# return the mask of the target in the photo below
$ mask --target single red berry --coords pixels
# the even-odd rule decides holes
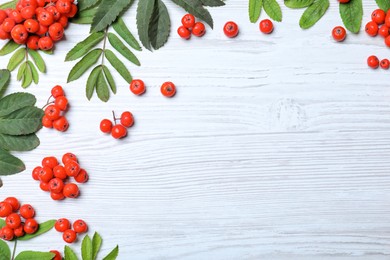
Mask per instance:
[[[14,41],[19,44],[23,44],[26,43],[27,39],[29,35],[28,32],[24,26],[25,25],[19,24],[17,24],[11,31],[11,36]]]
[[[61,16],[61,14],[57,9],[55,6],[48,6],[50,7],[46,7],[46,11],[50,12],[53,15],[54,21],[58,21]]]
[[[24,231],[24,223],[21,223],[21,224],[18,228],[14,229],[14,235],[15,237],[19,237],[24,236],[25,232]]]
[[[390,61],[387,59],[382,59],[380,62],[380,66],[381,68],[386,70],[389,69],[390,65]]]
[[[67,120],[64,116],[62,116],[58,119],[53,121],[53,128],[61,132],[64,132],[69,128],[69,124]]]
[[[55,177],[61,179],[61,180],[65,180],[68,177],[65,170],[64,166],[60,165],[58,165],[53,168],[53,173]]]
[[[272,21],[268,19],[266,19],[262,20],[259,24],[259,28],[261,32],[265,34],[269,34],[273,31],[274,27]]]
[[[65,197],[70,198],[77,198],[79,195],[79,189],[77,185],[78,184],[70,183],[65,184],[65,185],[63,189],[63,193]]]
[[[59,232],[63,232],[71,228],[71,224],[69,220],[65,218],[61,218],[57,220],[54,226],[55,230]]]
[[[63,14],[69,13],[71,10],[72,9],[71,4],[69,0],[58,0],[56,3],[56,7],[59,12]]]
[[[1,239],[9,241],[13,239],[14,237],[14,230],[11,228],[7,226],[3,226],[5,227],[1,228],[0,233],[0,237]]]
[[[38,166],[34,168],[32,172],[32,175],[33,179],[39,181],[39,173],[42,169],[42,167],[40,166]]]
[[[52,45],[53,43],[53,42],[51,38],[49,37],[41,41],[41,45],[40,49],[42,47],[49,48],[51,43]],[[36,35],[43,36],[47,33],[48,29],[48,27],[47,26],[43,26],[41,23],[38,31],[37,33],[36,31]]]
[[[72,243],[76,240],[77,236],[77,233],[73,230],[69,229],[65,231],[64,230],[63,236],[63,240],[68,243]]]
[[[365,27],[365,30],[367,34],[373,37],[377,35],[378,31],[378,26],[375,22],[371,21],[367,23]]]
[[[53,120],[49,119],[45,114],[42,118],[42,125],[47,128],[53,128]]]
[[[224,33],[227,37],[232,38],[236,37],[238,35],[239,31],[238,25],[234,22],[233,21],[229,21],[224,25],[223,29]]]
[[[79,173],[74,177],[75,181],[79,183],[84,183],[88,181],[89,177],[89,176],[85,169],[81,169]]]
[[[15,213],[11,213],[11,214],[7,216],[5,221],[7,226],[8,226],[13,229],[14,229],[18,228],[21,224],[21,218],[19,214]]]
[[[191,33],[189,29],[184,26],[180,26],[177,31],[178,35],[183,39],[187,39],[186,40],[190,39],[191,35]]]
[[[8,17],[12,19],[18,24],[22,23],[24,19],[23,18],[19,11],[18,10],[14,10],[14,8],[8,15]]]
[[[195,25],[195,19],[194,15],[190,14],[185,14],[182,18],[181,20],[182,24],[185,28],[190,29],[194,27]]]
[[[59,85],[54,86],[51,90],[51,95],[55,98],[56,98],[60,96],[64,96],[65,94],[63,88]]]
[[[2,28],[2,26],[0,26],[0,39],[4,40],[11,39],[11,36],[9,32],[5,32]]]
[[[143,81],[139,79],[135,79],[131,81],[130,86],[130,91],[136,95],[140,95],[144,93],[146,89]]]
[[[100,130],[104,133],[110,133],[112,129],[112,125],[113,125],[111,121],[108,119],[103,119],[100,123]]]
[[[42,24],[44,26],[49,26],[54,23],[54,18],[53,14],[45,10],[41,10],[37,15],[37,18],[40,24]]]
[[[37,1],[37,6],[40,7],[44,7],[46,3],[46,1],[44,0],[37,0],[36,3]]]
[[[69,13],[65,14],[66,17],[73,18],[77,13],[78,9],[77,5],[73,4],[71,5],[71,9]]]
[[[77,156],[72,153],[65,153],[62,158],[63,165],[64,164],[65,164],[69,161],[73,161],[78,162],[78,160]]]
[[[6,18],[3,22],[1,26],[1,28],[5,31],[3,32],[7,32],[10,33],[15,26],[15,24],[16,24],[14,20],[10,18]]]
[[[64,185],[64,183],[62,179],[58,178],[53,178],[49,183],[50,191],[54,193],[58,193],[62,192]]]
[[[371,17],[372,21],[379,25],[383,24],[385,21],[386,14],[385,11],[384,11],[380,9],[377,9],[372,12]]]
[[[160,90],[162,94],[166,97],[170,97],[174,96],[176,92],[176,88],[174,84],[171,82],[164,82],[162,85]]]
[[[335,41],[340,42],[345,40],[346,36],[346,30],[341,26],[336,26],[332,31],[332,36]]]
[[[34,219],[32,218],[28,218],[30,219],[26,219],[24,225],[24,230],[26,234],[33,234],[37,231],[39,226],[38,222]]]
[[[53,259],[52,257],[52,260],[62,260],[62,257],[59,251],[55,250],[51,250],[49,251],[55,255]]]
[[[27,7],[22,8],[20,12],[20,16],[21,15],[23,19],[30,19],[34,17],[35,15],[35,10],[36,10],[35,8],[31,6],[27,6]]]
[[[53,192],[50,192],[50,195],[52,199],[56,201],[65,199],[65,197],[62,192],[57,193]]]
[[[202,22],[196,22],[192,29],[192,34],[198,37],[200,37],[204,35],[206,31],[205,26]]]
[[[120,122],[123,126],[129,128],[127,127],[131,127],[134,123],[134,118],[131,112],[127,111],[126,111],[121,114]]]
[[[48,119],[53,120],[57,120],[61,115],[61,109],[55,105],[50,105],[48,106],[47,106],[44,112]]]
[[[43,182],[40,182],[40,188],[42,191],[49,192],[50,190],[50,186],[48,182],[47,183]]]
[[[0,24],[3,23],[3,22],[8,16],[4,10],[0,9]]]
[[[48,50],[52,49],[54,45],[53,41],[50,37],[46,36],[42,37],[41,37],[38,42],[38,45],[41,50]],[[45,28],[47,32],[47,30],[48,29],[43,27],[44,30]],[[40,34],[40,31],[36,34]],[[46,32],[42,33],[42,34],[46,33]],[[41,31],[42,28],[40,28]]]
[[[88,227],[84,220],[78,219],[80,220],[76,220],[73,224],[73,230],[77,233],[85,233],[88,229]]]
[[[13,197],[8,197],[3,201],[9,203],[11,205],[14,212],[18,210],[20,208],[20,204],[17,198]]]
[[[55,106],[57,106],[60,110],[65,111],[67,109],[68,103],[68,99],[64,96],[58,96],[55,100]]]
[[[51,37],[53,41],[58,41],[62,39],[64,34],[64,29],[61,23],[56,22],[49,26],[48,33],[49,31],[49,36]]]
[[[378,34],[383,37],[385,38],[390,35],[390,28],[385,25],[383,25],[379,27]]]
[[[30,35],[32,36],[29,36],[26,43],[28,48],[34,50],[38,50],[39,48],[38,44],[39,38],[39,37],[35,35]]]
[[[52,169],[56,166],[60,164],[59,163],[56,157],[52,156],[48,157],[44,157],[42,160],[42,167],[48,167]]]
[[[61,16],[59,20],[57,21],[64,27],[62,28],[66,28],[68,24],[68,17],[64,16]]]
[[[28,19],[24,21],[24,24],[23,24],[26,29],[29,33],[34,33],[38,32],[38,31],[40,27],[38,21],[34,19]]]
[[[114,126],[113,127],[111,133],[112,137],[116,139],[119,139],[125,137],[127,135],[127,131],[125,127],[123,125],[119,124],[118,124]]]
[[[48,167],[42,167],[42,168],[39,172],[38,177],[39,175],[39,179],[41,182],[48,183],[53,177],[54,176],[53,173],[52,169]]]
[[[376,56],[372,55],[373,56],[369,56],[367,60],[367,63],[369,67],[375,69],[379,67],[379,60]]]
[[[67,162],[64,166],[66,173],[69,177],[73,177],[77,175],[81,169],[79,164],[75,161],[71,160]]]
[[[19,212],[22,217],[26,219],[29,219],[34,217],[35,215],[35,211],[33,207],[29,204],[23,204],[20,208]]]
[[[0,203],[0,217],[6,217],[12,213],[13,212],[13,208],[12,205],[7,202],[3,202],[5,201],[1,202]]]

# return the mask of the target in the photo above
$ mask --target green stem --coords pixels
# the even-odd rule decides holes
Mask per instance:
[[[13,251],[12,256],[12,258],[10,259],[14,260],[16,251],[17,244],[17,240],[15,240]]]

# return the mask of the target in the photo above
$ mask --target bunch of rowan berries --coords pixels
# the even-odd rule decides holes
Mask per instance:
[[[56,221],[54,227],[58,232],[62,232],[63,234],[62,236],[64,241],[68,243],[73,243],[77,238],[77,234],[79,234],[87,232],[88,228],[88,226],[84,220],[79,219],[74,222],[72,226],[71,222],[66,218],[61,218]]]
[[[103,119],[100,123],[100,130],[104,133],[111,134],[112,137],[116,139],[120,139],[126,136],[127,134],[127,128],[133,126],[134,122],[134,118],[131,112],[127,111],[125,111],[122,113],[120,118],[116,118],[115,113],[116,112],[112,111],[114,124],[111,120],[107,119]],[[120,120],[120,123],[115,123]]]
[[[182,26],[179,27],[177,31],[180,37],[187,40],[191,38],[191,32],[194,36],[201,37],[205,34],[206,30],[205,25],[201,22],[196,22],[194,15],[190,14],[186,14],[181,18]]]
[[[129,88],[132,93],[138,96],[144,94],[146,90],[145,83],[140,79],[133,79],[130,84]],[[176,87],[174,83],[169,81],[163,83],[160,88],[161,94],[166,97],[173,97],[176,93]]]
[[[64,28],[66,28],[68,23],[68,18],[73,18],[76,14],[78,9],[73,0],[19,0],[15,9],[0,10],[0,39],[11,39],[18,44],[26,44],[28,48],[35,50],[49,50],[53,48],[54,43],[62,39],[64,35]]]
[[[371,17],[371,21],[368,22],[365,27],[365,30],[368,35],[372,37],[379,35],[384,38],[384,42],[387,47],[390,47],[390,9],[387,13],[383,10],[381,9],[377,9],[372,12]]]
[[[62,87],[56,84],[51,91],[51,95],[48,100],[45,106],[44,115],[42,119],[42,126],[49,128],[53,128],[59,131],[63,132],[67,130],[69,126],[69,124],[64,114],[67,110],[68,106],[68,100],[65,96],[65,93]],[[54,97],[54,101],[50,100]]]
[[[32,172],[32,178],[35,180],[40,181],[40,187],[43,191],[50,192],[50,195],[53,200],[62,200],[66,198],[77,198],[79,195],[79,188],[77,184],[69,181],[71,177],[78,183],[83,183],[88,182],[89,176],[85,169],[82,169],[79,164],[76,156],[72,153],[67,153],[63,155],[62,160],[63,165],[60,164],[56,157],[52,156],[43,158],[41,166],[35,167]]]
[[[25,204],[21,205],[18,199],[14,197],[7,197],[4,201],[0,202],[0,217],[5,218],[6,225],[0,229],[0,238],[4,240],[10,241],[16,237],[20,237],[26,234],[33,234],[37,231],[39,226],[38,222],[34,219],[35,211],[33,207],[29,204]]]

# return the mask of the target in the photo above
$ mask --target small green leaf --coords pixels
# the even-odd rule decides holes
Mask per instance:
[[[119,252],[119,248],[117,245],[107,256],[102,259],[105,260],[115,260],[117,257]]]
[[[0,4],[0,9],[6,9],[11,8],[15,9],[16,8],[17,0],[12,0],[14,1],[7,2],[1,5]]]
[[[152,18],[153,12],[154,10],[155,0],[144,0],[138,2],[137,11],[136,21],[138,30],[139,38],[144,47],[148,49],[149,50],[151,50],[151,45],[149,37],[149,28],[150,22]]]
[[[111,73],[108,68],[104,65],[102,65],[103,71],[107,81],[113,93],[116,94],[116,85],[113,77]]]
[[[91,99],[95,89],[96,85],[97,79],[101,70],[101,65],[100,65],[96,67],[92,70],[92,71],[89,77],[88,78],[86,86],[86,95],[89,101]]]
[[[19,67],[17,75],[17,80],[20,81],[23,79],[25,71],[27,64],[25,61],[24,63],[22,63]]]
[[[64,251],[64,260],[78,260],[78,258],[76,254],[69,246],[65,246]]]
[[[3,117],[24,107],[31,106],[32,106],[36,103],[36,99],[34,95],[27,93],[12,93],[0,99],[0,117]]]
[[[139,66],[140,66],[140,63],[136,56],[130,51],[116,35],[112,33],[108,33],[108,39],[111,45],[121,54],[127,59],[133,63]]]
[[[28,63],[26,63],[26,68],[25,68],[23,77],[22,82],[22,87],[25,88],[26,88],[31,85],[32,81],[33,81],[32,72],[32,71]]]
[[[362,0],[351,0],[350,2],[343,4],[340,3],[339,6],[340,15],[345,26],[348,30],[354,33],[358,33],[360,30],[362,20],[363,16],[363,9]]]
[[[107,49],[105,51],[105,56],[110,63],[118,72],[126,81],[128,83],[130,83],[132,81],[132,77],[130,73],[123,63],[119,60],[113,52]]]
[[[101,248],[102,240],[101,236],[96,232],[95,232],[92,239],[92,250],[93,252],[92,256],[92,260],[95,260],[100,249]]]
[[[93,6],[97,5],[100,0],[85,0],[81,1],[78,1],[78,9],[81,11],[89,8]]]
[[[7,243],[2,240],[0,240],[0,259],[7,260],[11,260],[11,252],[9,247]]]
[[[4,176],[5,175],[10,175],[15,174],[21,172],[25,170],[25,166],[23,162],[19,159],[12,155],[7,151],[0,149],[0,175]]]
[[[8,135],[0,134],[0,148],[4,150],[11,151],[30,151],[36,148],[40,143],[39,138],[34,134],[25,135],[17,136]]]
[[[70,82],[77,79],[83,75],[92,65],[96,63],[102,53],[102,49],[95,49],[91,51],[86,55],[73,67],[68,76],[67,82]]]
[[[149,39],[153,48],[157,50],[158,49],[162,47],[167,41],[170,33],[170,27],[171,25],[168,11],[164,3],[160,0],[156,0],[156,4],[155,5],[154,10],[151,21],[150,20],[149,31]]]
[[[112,26],[114,29],[122,38],[124,40],[133,48],[136,50],[141,51],[141,47],[136,39],[129,30],[120,16],[112,25]]]
[[[9,61],[8,66],[7,64],[7,69],[11,71],[15,70],[18,65],[24,60],[26,52],[26,49],[24,48],[20,48],[13,54]]]
[[[91,24],[95,15],[96,15],[97,9],[98,11],[97,7],[93,7],[95,8],[92,8],[84,10],[78,12],[75,17],[70,20],[70,22],[77,24]]]
[[[38,84],[39,80],[39,75],[37,70],[34,65],[31,61],[29,61],[27,62],[30,68],[32,73],[32,77],[35,84]]]
[[[250,22],[255,23],[256,23],[260,16],[261,11],[263,3],[263,0],[249,0],[249,14]]]
[[[21,237],[17,238],[19,240],[24,241],[29,240],[36,237],[41,235],[51,230],[54,226],[56,222],[56,221],[54,218],[53,220],[49,220],[39,224],[38,230],[33,234],[27,234]]]
[[[223,6],[226,4],[221,0],[201,0],[202,4],[205,6],[214,7],[218,7]]]
[[[103,71],[100,71],[97,81],[96,88],[97,95],[101,101],[106,102],[108,101],[110,96],[109,91],[109,89],[103,73]]]
[[[68,52],[66,56],[65,61],[70,61],[75,60],[83,56],[87,53],[95,46],[104,39],[104,33],[100,32],[95,32],[97,33],[93,33],[87,37],[87,38],[80,42]]]
[[[0,133],[4,134],[13,135],[24,135],[34,133],[41,128],[41,120],[43,116],[43,110],[35,107],[28,106],[20,109],[4,117],[0,118]]]
[[[329,7],[329,0],[315,0],[315,2],[305,10],[301,17],[299,24],[302,29],[307,29],[313,26],[316,22],[320,20],[321,18],[325,13]]]
[[[174,3],[180,6],[190,13],[202,20],[206,22],[212,29],[213,27],[213,20],[210,14],[207,9],[205,9],[200,1],[196,0],[172,0]]]
[[[5,225],[6,227],[6,223],[4,219],[0,219],[0,228],[4,227]]]
[[[390,8],[390,0],[376,0],[376,2],[379,8],[385,11],[386,13]]]
[[[15,260],[52,260],[52,259],[55,255],[54,253],[48,252],[27,251],[26,251],[22,251],[24,252],[20,252],[15,258]]]
[[[1,97],[6,89],[7,85],[8,87],[10,77],[10,73],[9,71],[5,69],[1,69],[0,72],[0,97]]]
[[[81,249],[82,259],[85,260],[92,260],[92,242],[89,236],[87,234],[82,241]]]
[[[314,0],[284,0],[284,3],[287,7],[295,9],[308,7],[309,6],[312,4],[313,4]]]
[[[270,18],[276,21],[281,22],[282,20],[282,12],[280,6],[276,0],[263,0],[263,6],[264,10]]]
[[[3,47],[0,51],[0,56],[3,56],[8,54],[14,51],[20,47],[22,45],[20,45],[16,43],[12,40],[9,40]]]
[[[30,55],[33,59],[33,60],[40,72],[45,73],[46,69],[45,63],[42,57],[38,52],[34,50],[28,49],[29,56]]]

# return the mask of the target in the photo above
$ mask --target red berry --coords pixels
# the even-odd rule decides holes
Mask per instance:
[[[28,19],[24,21],[24,26],[29,33],[34,33],[38,32],[38,31],[40,27],[38,21],[34,19]]]
[[[52,169],[59,164],[59,163],[56,157],[52,156],[48,157],[44,157],[42,161],[42,166],[44,167],[48,167]]]
[[[11,228],[7,226],[3,226],[5,227],[1,228],[0,233],[0,237],[1,239],[9,241],[13,239],[14,237],[14,230]]]
[[[58,96],[55,100],[55,106],[57,106],[60,110],[65,111],[67,109],[68,103],[68,99],[64,96]]]
[[[63,232],[71,228],[71,224],[69,220],[65,218],[61,218],[57,220],[54,226],[55,230],[59,232]]]
[[[66,174],[70,177],[74,177],[75,176],[79,173],[80,169],[80,165],[75,161],[71,160],[69,160],[64,166]]]
[[[108,119],[103,119],[100,124],[100,130],[104,133],[110,133],[112,129],[112,122]]]
[[[385,25],[383,25],[379,27],[378,33],[379,35],[385,38],[390,35],[390,28]]]
[[[381,10],[382,9],[377,9],[372,12],[371,17],[372,21],[379,25],[383,24],[385,21],[386,15],[385,11]]]
[[[58,85],[54,86],[51,90],[51,95],[55,98],[60,97],[58,96],[63,96],[65,95],[64,91],[62,87]]]
[[[19,212],[20,214],[23,218],[28,219],[33,218],[35,215],[35,211],[33,207],[29,204],[25,204],[21,206]]]
[[[49,192],[50,190],[50,186],[48,182],[47,183],[43,182],[40,182],[40,188],[42,191]]]
[[[21,24],[17,24],[11,31],[11,36],[14,41],[19,44],[23,44],[26,43],[27,39],[29,35],[28,32],[25,27]]]
[[[32,19],[35,15],[35,10],[36,10],[35,8],[31,6],[27,6],[27,7],[22,8],[20,12],[20,16],[21,14],[22,18],[27,19]]]
[[[33,234],[37,231],[39,226],[36,220],[32,218],[28,218],[30,219],[26,219],[24,225],[24,229],[25,233],[29,234]]]
[[[72,4],[71,7],[71,9],[69,13],[65,14],[67,18],[68,17],[71,18],[75,16],[78,10],[78,7],[74,4]]]
[[[116,139],[119,139],[125,137],[127,135],[127,131],[125,127],[122,125],[118,124],[114,126],[113,127],[111,133],[112,137]]]
[[[38,45],[41,50],[48,50],[52,49],[54,45],[53,41],[50,37],[46,36],[42,37],[41,37],[38,42]],[[41,27],[40,30],[42,29],[42,28],[47,30],[47,28],[43,27]],[[39,30],[37,34],[40,34],[40,32]],[[43,32],[42,34],[46,33],[47,32]]]
[[[379,61],[377,57],[373,55],[371,56],[369,56],[367,60],[367,63],[369,67],[375,69],[379,67]]]
[[[5,221],[7,226],[8,226],[13,229],[14,229],[18,228],[21,224],[21,218],[19,214],[15,213],[10,213],[12,214],[8,215]]]
[[[3,22],[8,16],[5,11],[0,9],[0,24],[3,23]]]
[[[14,20],[10,18],[6,18],[3,22],[1,26],[1,27],[4,32],[6,32],[10,33],[15,26],[15,24],[16,24]]]
[[[47,106],[44,112],[48,119],[52,120],[56,120],[60,118],[61,114],[61,112],[60,108],[55,105],[50,105],[48,106]]]
[[[35,35],[30,35],[32,36],[29,36],[26,43],[28,48],[34,50],[38,50],[39,48],[38,44],[39,38],[39,37]]]
[[[64,29],[61,23],[56,22],[58,23],[52,23],[54,24],[50,25],[49,30],[48,28],[49,35],[52,39],[54,41],[58,41],[63,38],[64,33]]]
[[[62,116],[58,119],[53,121],[53,128],[61,132],[64,132],[69,128],[69,124],[67,120],[64,116]]]
[[[69,0],[58,0],[56,3],[56,7],[59,12],[63,14],[69,13],[70,12],[72,8],[71,4]]]
[[[13,208],[12,205],[7,202],[3,202],[5,201],[1,202],[0,203],[0,217],[6,217],[12,213],[13,212]]]
[[[58,178],[52,178],[54,179],[50,180],[49,185],[50,191],[54,193],[58,193],[62,192],[64,185],[64,183],[62,179]]]
[[[136,95],[140,95],[144,93],[146,89],[143,81],[139,79],[135,79],[131,81],[130,86],[130,91]]]
[[[57,9],[55,6],[50,6],[46,8],[46,11],[50,12],[53,15],[54,21],[58,21],[61,16],[61,14]]]
[[[42,118],[42,125],[47,128],[53,128],[53,120],[49,119],[45,114]]]
[[[70,183],[65,184],[65,185],[63,189],[63,193],[65,197],[70,198],[77,198],[79,195],[79,189],[77,185],[78,184]]]
[[[129,128],[127,127],[131,127],[134,123],[134,118],[131,112],[127,111],[126,111],[121,114],[120,122],[123,126]]]
[[[73,161],[78,162],[78,160],[76,156],[77,155],[75,155],[72,153],[67,153],[63,155],[62,160],[63,164],[65,164],[69,161]]]
[[[231,21],[229,21],[224,25],[223,30],[225,35],[230,38],[233,38],[237,36],[239,31],[238,26],[235,22]]]
[[[80,220],[76,220],[73,224],[73,230],[77,233],[85,233],[88,229],[88,227],[84,220],[78,219]]]
[[[196,22],[192,29],[192,34],[198,37],[200,37],[204,35],[206,31],[205,26],[202,22]]]
[[[181,21],[184,27],[188,29],[190,29],[194,27],[195,23],[195,17],[191,14],[186,14],[182,17]]]
[[[53,168],[53,173],[55,177],[61,179],[61,180],[65,180],[68,177],[66,172],[64,166],[60,165],[57,165],[57,166]]]
[[[184,26],[180,26],[177,31],[178,35],[182,38],[187,40],[190,39],[191,35],[191,33],[189,29],[188,29]]]
[[[371,21],[367,23],[365,27],[365,30],[367,34],[373,37],[377,35],[378,31],[378,26],[375,22]]]
[[[53,177],[54,176],[53,173],[52,169],[48,167],[42,167],[42,168],[39,172],[38,177],[39,175],[39,179],[41,182],[48,183]]]
[[[32,175],[33,179],[39,181],[39,173],[42,169],[42,167],[40,166],[38,166],[34,168],[32,172]]]
[[[40,24],[42,24],[44,26],[49,26],[54,23],[54,18],[53,14],[45,10],[41,10],[37,15],[37,18]]]
[[[77,236],[77,233],[74,231],[70,229],[69,229],[65,231],[64,230],[63,236],[63,240],[68,243],[72,243],[76,240]]]
[[[390,65],[390,61],[388,59],[384,59],[380,61],[380,67],[383,69],[387,69],[385,70],[389,69]]]
[[[336,26],[332,31],[332,36],[335,41],[340,42],[345,40],[346,36],[346,30],[341,26]]]
[[[13,211],[17,211],[20,207],[20,204],[17,198],[13,197],[8,197],[3,201],[9,203],[12,207]]]
[[[24,231],[24,223],[21,223],[21,224],[18,228],[14,229],[14,235],[15,237],[19,237],[24,236],[25,232]]]
[[[272,21],[268,19],[266,19],[262,20],[259,24],[259,28],[261,32],[266,34],[270,34],[273,30],[274,29]]]
[[[166,97],[170,97],[174,96],[176,92],[176,88],[174,84],[171,82],[164,82],[162,85],[160,90],[162,94]]]
[[[74,177],[75,181],[79,183],[84,183],[88,181],[89,177],[89,176],[85,169],[81,169],[79,173]]]
[[[62,192],[57,193],[53,192],[50,192],[50,195],[52,199],[56,201],[65,199],[65,197]]]

